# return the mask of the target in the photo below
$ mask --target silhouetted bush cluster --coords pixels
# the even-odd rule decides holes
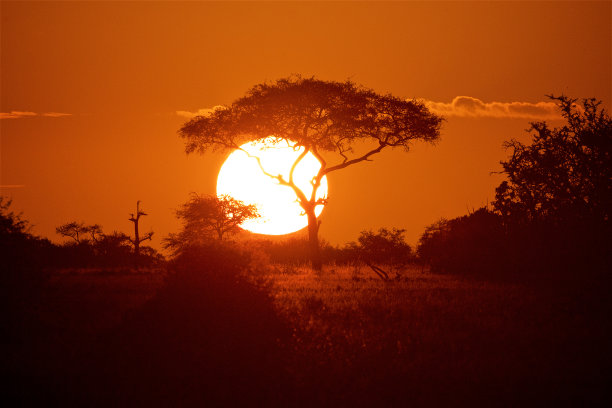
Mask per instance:
[[[42,269],[57,260],[57,247],[47,240],[34,236],[29,232],[31,227],[27,221],[21,218],[21,214],[17,214],[10,210],[11,201],[0,196],[0,257],[2,265],[2,272],[0,276],[0,286],[3,293],[3,300],[21,304],[25,298],[36,295],[45,277]]]
[[[491,212],[484,207],[468,215],[449,220],[443,219],[428,227],[421,237],[418,252],[419,257],[430,265],[433,272],[450,272],[481,275],[489,273],[500,265],[504,265],[508,256],[506,237],[502,220],[500,216]]]
[[[101,240],[96,242],[86,241],[78,243],[70,242],[56,247],[57,259],[53,262],[53,266],[69,268],[107,267],[136,266],[153,266],[162,264],[164,261],[164,257],[153,248],[146,246],[140,247],[140,255],[136,256],[133,251],[132,247],[122,240],[116,234],[104,236]]]
[[[281,395],[286,396],[289,388],[283,366],[283,345],[290,340],[290,331],[276,313],[266,291],[252,283],[242,275],[248,261],[234,248],[219,243],[185,249],[169,266],[169,276],[165,285],[150,302],[135,312],[106,340],[105,351],[93,365],[102,366],[105,386],[98,397],[110,403],[124,406],[143,405],[166,406],[229,406],[273,404],[279,406]]]
[[[583,278],[603,274],[608,275],[611,264],[612,225],[612,120],[605,111],[599,109],[599,103],[592,99],[584,100],[580,108],[575,104],[576,100],[562,96],[556,99],[567,124],[563,127],[551,129],[545,122],[531,123],[532,145],[526,145],[514,140],[505,145],[513,150],[510,160],[501,163],[508,180],[501,183],[497,189],[494,210],[482,208],[469,215],[449,220],[441,220],[427,228],[420,240],[418,252],[422,259],[430,264],[434,271],[476,275],[492,278],[506,277],[535,278]]]

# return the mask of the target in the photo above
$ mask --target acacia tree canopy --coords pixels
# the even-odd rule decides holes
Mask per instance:
[[[442,119],[428,111],[423,104],[415,100],[409,101],[390,95],[381,95],[371,90],[348,81],[344,82],[325,81],[295,76],[256,85],[227,107],[217,109],[207,116],[197,116],[185,124],[178,133],[185,140],[187,152],[225,151],[238,149],[246,142],[274,136],[277,143],[288,142],[296,149],[304,149],[293,165],[287,181],[281,176],[267,173],[258,158],[262,171],[280,184],[292,188],[308,218],[309,236],[313,252],[313,266],[320,270],[320,261],[315,261],[318,249],[318,224],[314,211],[316,206],[324,204],[324,200],[316,200],[316,193],[323,177],[327,174],[367,160],[385,148],[401,147],[407,150],[414,139],[432,142],[438,140]],[[297,165],[310,151],[321,163],[321,168],[312,181],[313,189],[309,198],[293,182],[293,171]],[[354,148],[360,141],[370,148],[363,151]]]
[[[441,118],[429,112],[424,105],[416,101],[408,101],[389,95],[380,95],[369,89],[347,82],[320,81],[312,78],[290,77],[271,83],[258,84],[249,90],[245,96],[232,103],[229,107],[217,109],[207,116],[198,116],[186,123],[179,132],[186,142],[186,151],[203,153],[210,150],[235,150],[248,141],[262,139],[272,135],[282,140],[292,140],[297,147],[305,147],[322,162],[322,173],[326,174],[363,160],[387,147],[403,147],[407,149],[411,141],[417,139],[432,142],[438,140]],[[375,141],[376,147],[364,154],[354,155],[353,146],[356,141]],[[336,161],[328,164],[322,156],[326,153],[335,153]]]
[[[99,225],[90,226],[86,226],[83,222],[79,222],[73,221],[56,227],[56,233],[62,236],[73,239],[77,245],[88,240],[83,236],[90,232],[93,227],[94,231],[91,235],[95,237],[99,231]]]

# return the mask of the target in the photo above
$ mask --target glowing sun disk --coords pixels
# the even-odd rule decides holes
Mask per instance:
[[[284,180],[288,180],[291,167],[303,151],[304,147],[294,150],[294,142],[286,141],[275,142],[275,138],[269,137],[263,140],[248,142],[240,147],[245,151],[237,150],[230,154],[222,166],[217,179],[217,195],[227,194],[247,204],[256,204],[262,217],[244,222],[240,227],[255,233],[273,235],[282,235],[297,231],[307,226],[308,222],[292,188],[282,185],[276,180],[264,174],[255,157],[258,157],[264,170],[271,175],[282,175]],[[309,198],[313,188],[311,182],[319,170],[321,165],[314,155],[308,153],[298,164],[294,171],[294,182],[304,193]],[[317,199],[326,197],[328,189],[327,180],[324,176],[316,195]],[[317,206],[315,213],[319,217],[324,206]]]

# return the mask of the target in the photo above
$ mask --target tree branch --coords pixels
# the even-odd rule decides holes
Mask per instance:
[[[387,146],[388,144],[381,142],[378,148],[372,150],[362,156],[339,164],[326,169],[323,174],[327,174],[333,171],[339,170],[360,162],[369,160],[369,157],[380,152],[383,148]]]
[[[310,149],[306,148],[304,150],[298,157],[293,164],[290,170],[289,175],[289,183],[294,184],[293,177],[295,169],[301,160],[308,154],[309,150]]]

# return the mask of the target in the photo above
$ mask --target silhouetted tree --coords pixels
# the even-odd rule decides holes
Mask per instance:
[[[316,207],[325,203],[324,199],[317,199],[317,192],[323,177],[330,173],[370,159],[385,148],[403,147],[406,151],[414,140],[433,142],[438,139],[442,119],[428,111],[424,105],[416,101],[408,101],[389,95],[381,95],[349,81],[342,83],[295,76],[270,83],[258,84],[251,88],[245,96],[235,101],[225,109],[218,109],[208,116],[198,116],[186,123],[180,130],[180,136],[186,140],[186,152],[225,151],[239,149],[241,145],[251,140],[261,140],[273,135],[280,141],[284,141],[302,151],[291,167],[288,178],[266,172],[258,159],[262,171],[281,185],[291,188],[308,219],[309,241],[313,268],[320,270],[322,265],[318,240],[319,223],[315,213]],[[312,190],[308,196],[294,183],[293,176],[295,168],[308,153],[312,153],[321,163],[320,169],[311,181]],[[366,148],[362,151],[356,147]]]
[[[508,180],[501,183],[496,192],[495,209],[502,215],[511,238],[509,243],[517,255],[529,262],[532,269],[558,273],[564,270],[571,279],[578,269],[595,272],[609,270],[612,202],[612,119],[605,110],[600,108],[601,102],[593,98],[583,99],[580,107],[575,99],[564,96],[557,97],[550,96],[558,105],[566,123],[558,128],[550,128],[546,122],[531,123],[532,143],[528,145],[512,140],[505,145],[513,151],[510,159],[501,163]]]
[[[406,243],[404,235],[405,230],[394,228],[390,230],[386,228],[380,228],[378,232],[366,231],[361,231],[358,242],[351,245],[359,252],[361,259],[370,263],[377,263],[395,266],[400,266],[409,262],[412,258],[412,248]]]
[[[179,252],[186,247],[201,244],[211,239],[213,236],[220,241],[227,235],[234,234],[240,230],[239,225],[247,220],[260,217],[255,205],[248,205],[227,195],[216,196],[208,195],[201,196],[196,193],[191,193],[190,199],[177,210],[176,215],[183,223],[182,230],[177,234],[170,234],[164,241],[164,246]]]
[[[99,224],[95,224],[87,227],[87,231],[90,235],[90,239],[93,244],[95,244],[99,242],[104,236],[102,229],[102,228]]]
[[[74,221],[58,226],[56,229],[56,233],[62,236],[73,239],[77,245],[82,243],[88,239],[83,237],[90,232],[90,226],[86,226],[83,222],[78,222]],[[100,228],[97,224],[93,227]],[[95,238],[95,232],[93,235]]]
[[[0,196],[0,237],[5,238],[13,236],[29,237],[29,231],[31,227],[27,221],[21,218],[21,214],[17,214],[9,209],[13,201],[3,196]]]
[[[577,100],[565,96],[549,97],[557,101],[563,117],[567,123],[559,128],[550,128],[546,122],[531,122],[532,143],[527,145],[513,139],[504,145],[513,151],[510,160],[502,162],[503,172],[508,178],[497,188],[494,206],[504,217],[519,221],[541,221],[556,225],[572,222],[587,222],[596,224],[609,222],[612,209],[612,120],[604,109],[598,109],[601,103],[592,98],[582,100],[582,108],[575,104]]]
[[[140,244],[147,240],[151,240],[153,235],[153,231],[146,233],[142,238],[139,234],[139,220],[141,216],[149,215],[143,211],[141,211],[139,206],[140,202],[138,199],[137,204],[137,208],[136,215],[133,213],[130,214],[129,222],[130,221],[134,223],[134,237],[132,240],[130,237],[130,242],[132,243],[134,248],[134,252],[137,258],[137,260],[140,255]]]

